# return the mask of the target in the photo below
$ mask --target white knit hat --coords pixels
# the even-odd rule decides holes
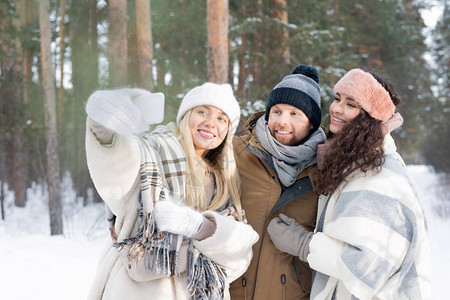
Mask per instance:
[[[178,126],[181,119],[188,110],[200,105],[210,105],[221,109],[229,118],[232,126],[230,134],[234,134],[239,123],[240,117],[240,108],[231,88],[230,84],[219,84],[207,82],[190,90],[183,98],[179,108],[176,121],[177,121]]]

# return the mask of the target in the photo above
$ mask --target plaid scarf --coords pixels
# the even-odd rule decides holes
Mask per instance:
[[[172,130],[173,124],[166,126],[159,126],[153,131],[137,138],[141,152],[139,211],[139,222],[138,231],[135,236],[114,244],[120,251],[124,245],[131,245],[128,253],[129,263],[131,269],[131,259],[144,260],[145,269],[168,275],[179,275],[178,268],[178,253],[180,249],[183,237],[178,235],[166,232],[160,232],[156,226],[153,211],[154,203],[158,201],[171,201],[175,203],[184,202],[185,192],[186,164],[186,158],[183,150]],[[226,282],[226,275],[224,269],[199,252],[193,245],[191,239],[188,254],[188,266],[186,272],[186,276],[189,282],[188,287],[190,294],[190,299],[223,299]]]

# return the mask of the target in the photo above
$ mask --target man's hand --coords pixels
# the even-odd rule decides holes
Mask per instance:
[[[296,223],[294,219],[290,218],[283,214],[280,214],[279,216],[271,220],[269,224],[267,229],[270,236],[272,240],[275,245],[280,251],[285,252],[294,256],[298,256],[300,260],[305,261],[309,253],[309,243],[312,237],[313,233],[305,230],[303,227]]]

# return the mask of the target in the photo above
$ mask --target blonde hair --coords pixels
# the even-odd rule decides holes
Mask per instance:
[[[209,150],[206,154],[200,157],[196,154],[189,125],[189,120],[191,115],[192,109],[183,116],[179,122],[177,137],[185,153],[187,162],[186,175],[186,204],[187,204],[201,211],[210,210],[216,211],[226,205],[231,198],[238,215],[238,219],[242,221],[242,209],[240,201],[240,179],[237,170],[232,143],[232,136],[229,134],[231,130],[231,122],[228,123],[228,133],[221,145],[214,149]],[[216,192],[210,204],[207,206],[206,194],[205,179],[210,169],[215,177]]]

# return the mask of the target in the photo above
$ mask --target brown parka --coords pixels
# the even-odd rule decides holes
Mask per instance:
[[[295,183],[287,189],[282,187],[276,173],[270,165],[272,160],[270,155],[263,149],[256,137],[254,128],[257,120],[265,113],[261,112],[253,115],[245,124],[245,136],[235,136],[233,142],[237,165],[241,180],[241,201],[249,223],[261,238],[253,247],[253,257],[247,272],[231,284],[230,292],[232,300],[249,299],[261,300],[266,299],[274,300],[281,299],[309,299],[312,279],[312,271],[306,263],[291,255],[280,251],[276,248],[267,232],[267,226],[271,219],[282,213],[293,218],[307,230],[313,231],[315,226],[318,195],[314,190],[314,182],[318,175],[316,165],[308,167],[299,174]],[[280,199],[287,202],[284,206],[280,203]]]

